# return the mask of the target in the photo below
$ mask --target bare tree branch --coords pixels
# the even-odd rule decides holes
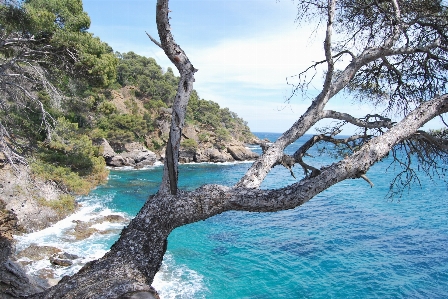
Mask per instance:
[[[152,42],[162,49],[163,49],[162,45],[150,35],[145,31],[145,32]]]
[[[390,128],[394,123],[390,119],[377,114],[373,115],[368,115],[363,119],[359,119],[354,117],[347,113],[343,113],[330,110],[324,110],[321,118],[330,118],[334,119],[343,120],[359,127],[371,129],[376,128]],[[369,121],[370,118],[380,119],[379,120],[373,121]]]
[[[174,40],[171,31],[168,14],[169,15],[168,0],[158,0],[156,16],[158,32],[161,42],[161,46],[167,56],[174,64],[179,71],[180,77],[177,93],[172,109],[172,121],[168,143],[166,148],[166,152],[163,181],[159,192],[164,193],[169,192],[174,195],[177,193],[178,167],[180,142],[182,134],[182,129],[184,125],[186,109],[191,92],[193,88],[194,74],[197,71],[190,62],[186,54]]]

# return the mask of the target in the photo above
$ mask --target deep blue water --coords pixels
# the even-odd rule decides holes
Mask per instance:
[[[390,161],[386,159],[372,168],[367,174],[374,184],[373,189],[362,179],[344,181],[323,192],[304,205],[293,210],[271,213],[228,212],[197,223],[178,228],[169,236],[168,249],[163,268],[156,278],[154,284],[164,298],[371,298],[448,298],[448,213],[447,186],[441,181],[432,181],[424,176],[420,176],[421,186],[414,186],[401,197],[392,200],[387,198],[390,181],[400,169],[388,168]],[[96,189],[88,196],[80,200],[86,205],[94,199],[110,210],[135,215],[149,195],[156,192],[161,179],[162,166],[144,170],[112,170],[107,184]],[[250,163],[234,164],[195,164],[181,165],[179,179],[181,188],[192,189],[206,183],[234,184],[249,167]],[[277,188],[297,181],[283,167],[277,166],[263,183],[262,188]],[[328,157],[319,157],[315,151],[315,158],[308,158],[315,165],[319,166],[332,162]],[[105,249],[113,243],[117,236],[100,239]],[[274,140],[279,134],[258,133],[259,137]],[[298,141],[287,149],[290,153],[302,143]],[[293,169],[297,177],[301,175],[301,170],[297,167]]]

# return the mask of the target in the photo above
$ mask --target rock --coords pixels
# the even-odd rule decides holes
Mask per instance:
[[[204,162],[208,162],[209,157],[205,154],[205,150],[201,148],[199,148],[196,150],[195,157],[195,162],[199,162],[197,163]]]
[[[63,259],[74,260],[79,258],[80,257],[74,254],[71,254],[66,252],[62,252],[62,253],[57,254],[57,257],[61,259]]]
[[[157,160],[156,154],[149,150],[142,144],[137,142],[133,142],[124,145],[125,151],[120,154],[115,154],[114,156],[106,158],[106,165],[114,167],[131,166],[136,168],[140,168],[146,166],[150,166],[154,164]]]
[[[50,287],[56,285],[60,279],[56,277],[56,274],[54,269],[45,268],[40,270],[37,273],[38,278],[39,278],[46,282],[49,286]]]
[[[13,212],[18,220],[17,225],[14,229],[13,234],[19,234],[25,232],[30,232],[40,230],[45,228],[65,217],[70,211],[65,211],[68,213],[62,213],[48,206],[42,205],[38,201],[44,199],[48,201],[59,200],[64,193],[54,182],[44,181],[32,175],[29,167],[17,164],[17,170],[0,168],[0,183],[3,187],[0,193],[0,199],[4,202],[5,206],[2,210],[7,210]]]
[[[9,245],[7,244],[13,240],[13,233],[19,230],[18,219],[16,215],[11,211],[6,209],[6,203],[0,199],[0,263],[6,260],[7,256],[10,254],[10,250],[9,250],[3,254],[3,252]]]
[[[121,167],[126,165],[126,161],[125,160],[122,156],[118,155],[110,158],[106,159],[106,164],[109,166],[117,167]]]
[[[0,294],[2,299],[24,297],[40,292],[44,291],[49,285],[45,282],[41,280],[32,278],[26,274],[22,268],[18,264],[8,260],[0,265]]]
[[[128,143],[124,145],[125,150],[128,152],[137,151],[148,151],[148,149],[142,144],[138,142],[131,142],[133,143]]]
[[[119,297],[121,298],[118,299],[160,299],[160,297],[156,290],[151,286],[149,290],[147,291],[140,291],[130,292],[125,294]]]
[[[34,244],[33,244],[16,254],[16,258],[18,259],[23,258],[28,258],[34,261],[45,259],[49,256],[59,253],[61,250],[55,247],[49,246],[41,246]]]
[[[0,168],[3,168],[5,165],[7,161],[6,162],[6,158],[3,152],[0,152]]]
[[[183,127],[182,134],[185,138],[195,140],[198,144],[199,140],[198,135],[196,130],[195,127],[186,125],[188,126]]]
[[[126,220],[123,216],[119,215],[107,215],[102,218],[101,222],[107,221],[113,223],[121,223],[126,222]]]
[[[115,156],[110,159],[106,159],[106,165],[116,167],[121,167],[126,165],[126,161],[122,156],[118,155],[116,156]]]
[[[224,162],[233,161],[233,158],[228,153],[224,153],[215,148],[209,148],[205,150],[205,155],[208,156],[208,160],[211,162]]]
[[[78,220],[74,220],[73,222],[77,224],[76,225],[72,233],[71,233],[76,239],[77,240],[83,240],[88,238],[93,234],[97,232],[98,232],[98,230],[94,228],[92,228],[90,223]]]
[[[117,155],[106,139],[103,138],[101,143],[100,145],[102,148],[103,150],[102,155],[106,160],[111,158]]]
[[[73,263],[71,260],[65,259],[61,259],[53,257],[50,257],[50,262],[54,265],[65,267],[68,267],[74,264]]]
[[[189,149],[181,149],[179,152],[179,163],[188,163],[195,162],[195,150]]]
[[[239,161],[252,160],[258,158],[258,154],[255,153],[251,151],[243,146],[236,146],[232,145],[227,147],[227,151],[231,154],[234,159]]]

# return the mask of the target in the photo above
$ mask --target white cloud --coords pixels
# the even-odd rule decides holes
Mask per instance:
[[[305,29],[300,30],[277,28],[276,31],[261,33],[254,37],[222,40],[209,47],[191,51],[189,55],[195,67],[200,70],[196,76],[199,85],[221,82],[232,82],[265,89],[285,88],[285,77],[296,74],[317,60],[323,57],[322,47],[316,42],[312,43],[309,39],[309,31]]]

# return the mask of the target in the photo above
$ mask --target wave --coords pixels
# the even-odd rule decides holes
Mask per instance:
[[[19,252],[32,245],[45,246],[53,247],[65,252],[76,255],[79,257],[73,261],[73,265],[68,267],[55,267],[49,262],[49,257],[39,260],[33,261],[26,258],[21,258],[17,260],[25,265],[25,269],[29,274],[38,276],[45,272],[51,273],[50,276],[54,283],[66,275],[71,275],[75,273],[86,263],[92,260],[102,257],[109,249],[109,244],[117,239],[121,230],[129,220],[129,216],[125,213],[105,207],[104,204],[113,199],[110,195],[108,196],[90,196],[80,197],[78,200],[81,206],[77,212],[45,229],[20,236],[15,236],[16,241],[16,252]],[[73,234],[74,229],[78,221],[95,223],[95,219],[99,219],[111,215],[121,215],[126,222],[114,223],[105,220],[101,223],[91,224],[98,231],[87,238],[83,240],[76,240]]]
[[[115,167],[107,166],[107,169],[112,170],[124,170],[122,171],[131,170],[131,171],[138,170],[145,170],[157,168],[164,165],[162,162],[158,161],[156,161],[153,165],[149,165],[138,168],[136,168],[133,166],[127,166]]]
[[[206,298],[205,294],[209,292],[204,282],[204,277],[193,270],[184,265],[178,265],[175,261],[173,255],[167,252],[164,257],[162,265],[159,271],[154,277],[153,286],[158,292],[162,299],[170,299],[183,298],[187,299],[192,298]]]
[[[19,252],[32,245],[55,247],[62,251],[78,256],[70,267],[59,267],[52,265],[48,257],[34,261],[24,257],[17,260],[23,264],[26,271],[29,275],[44,277],[52,285],[56,284],[63,276],[76,274],[87,262],[101,258],[109,251],[111,245],[118,239],[120,231],[127,223],[130,217],[124,212],[106,207],[107,203],[113,200],[112,195],[91,195],[77,198],[81,206],[78,211],[66,218],[43,230],[15,237],[16,241],[16,251]],[[160,270],[156,275],[153,285],[160,293],[162,299],[179,298],[179,294],[183,298],[206,298],[199,295],[207,291],[203,276],[183,265],[177,265],[172,255],[167,252]],[[76,225],[76,221],[90,222],[111,215],[119,215],[125,218],[127,222],[114,223],[106,221],[89,226],[98,230],[98,232],[83,240],[78,241],[70,234]]]
[[[253,160],[243,160],[245,161],[241,161],[223,162],[194,162],[182,163],[179,165],[232,165],[243,164],[252,163],[255,161]]]

